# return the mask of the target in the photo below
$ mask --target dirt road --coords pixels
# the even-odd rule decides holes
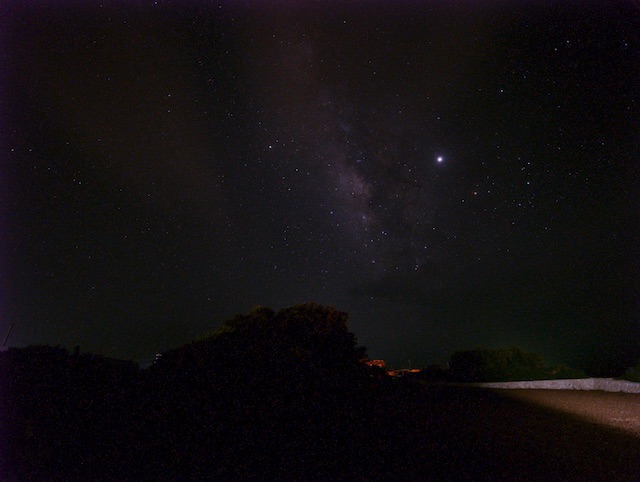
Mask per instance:
[[[502,394],[520,400],[564,413],[575,415],[587,421],[605,425],[631,433],[640,437],[640,394],[617,393],[598,391],[564,390],[500,390]]]
[[[406,468],[406,479],[400,469],[395,480],[415,480],[415,473],[425,473],[423,480],[440,480],[613,481],[640,481],[640,435],[637,431],[639,414],[638,395],[579,391],[511,390],[493,390],[478,388],[427,388],[425,396],[416,396],[406,408],[406,416],[397,418],[406,437],[402,460]]]

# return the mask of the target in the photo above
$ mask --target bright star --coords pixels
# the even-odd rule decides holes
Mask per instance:
[[[442,156],[437,156],[436,160],[438,163],[442,163],[444,161],[444,157]]]

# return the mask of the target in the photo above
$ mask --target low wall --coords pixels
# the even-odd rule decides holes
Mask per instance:
[[[568,390],[599,390],[613,392],[640,393],[640,383],[638,383],[610,378],[588,378],[584,379],[543,380],[531,381],[501,382],[464,384],[466,385],[487,388],[512,389],[545,389]]]

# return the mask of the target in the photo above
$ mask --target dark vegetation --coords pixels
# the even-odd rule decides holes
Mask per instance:
[[[561,364],[553,367],[546,367],[542,355],[526,352],[517,347],[497,349],[479,348],[456,352],[451,356],[448,374],[451,380],[465,382],[500,382],[534,380],[557,379],[584,378],[588,376],[584,371],[566,366]]]
[[[622,379],[634,382],[640,382],[640,362],[638,362],[635,366],[628,368],[622,376]]]
[[[347,315],[333,308],[304,303],[277,312],[261,307],[230,320],[214,333],[162,355],[149,369],[141,370],[131,363],[45,346],[35,346],[1,353],[0,457],[2,480],[449,480],[536,479],[560,474],[567,480],[593,473],[591,468],[583,472],[565,464],[563,453],[545,439],[537,445],[515,436],[510,422],[507,429],[497,421],[524,414],[517,404],[483,391],[436,385],[428,389],[414,380],[391,380],[380,368],[364,365],[365,351],[347,327]],[[512,349],[505,366],[540,368],[539,358]],[[452,365],[462,377],[470,354],[454,356]],[[628,438],[611,441],[608,448],[630,447]],[[442,369],[425,370],[435,379],[448,376]],[[509,462],[516,453],[527,455],[520,465]],[[484,414],[484,424],[477,425],[476,414]],[[594,457],[593,447],[584,452]],[[581,439],[600,440],[600,436]],[[612,468],[605,465],[609,477]]]
[[[8,350],[0,356],[2,395],[2,467],[5,478],[20,480],[231,480],[252,478],[285,480],[347,477],[357,470],[370,474],[387,441],[381,408],[386,398],[384,372],[361,363],[366,354],[347,327],[347,313],[315,304],[303,304],[276,311],[260,307],[226,322],[217,332],[165,354],[145,371],[130,363],[44,346]]]

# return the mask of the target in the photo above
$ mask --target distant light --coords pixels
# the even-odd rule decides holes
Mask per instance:
[[[442,163],[444,160],[443,156],[438,156],[436,159],[438,163]]]

